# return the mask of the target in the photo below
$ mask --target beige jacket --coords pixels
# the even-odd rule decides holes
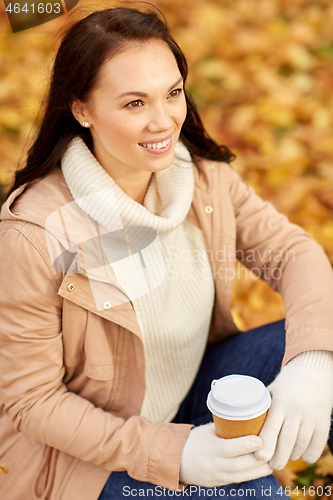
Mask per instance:
[[[0,482],[1,500],[32,500],[39,497],[49,500],[96,500],[111,471],[127,470],[133,478],[174,489],[178,487],[180,462],[183,446],[191,426],[168,423],[151,423],[139,415],[145,391],[145,356],[142,336],[132,306],[112,279],[98,282],[101,305],[97,304],[89,280],[83,272],[59,271],[50,257],[44,225],[48,215],[73,201],[60,169],[27,189],[23,186],[11,195],[2,208],[0,228],[0,306]],[[256,270],[276,290],[282,293],[286,308],[287,341],[284,363],[301,351],[317,349],[333,350],[333,288],[332,269],[322,249],[300,228],[292,224],[269,203],[261,200],[228,165],[202,161],[195,167],[195,187],[193,201],[188,217],[203,231],[212,266],[216,292],[209,342],[216,342],[236,332],[230,310],[235,251],[248,267]],[[76,234],[89,234],[93,220],[83,214],[75,222]],[[64,218],[62,245],[70,232]]]

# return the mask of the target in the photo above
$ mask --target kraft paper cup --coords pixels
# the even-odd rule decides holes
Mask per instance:
[[[212,413],[215,426],[216,433],[219,437],[228,439],[248,435],[258,435],[262,427],[271,403],[271,398],[269,392],[261,381],[253,377],[234,374],[212,381],[211,388],[207,398],[207,406]]]

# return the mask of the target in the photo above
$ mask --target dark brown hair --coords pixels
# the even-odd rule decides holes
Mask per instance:
[[[83,128],[73,116],[70,107],[74,100],[87,101],[91,92],[97,85],[103,63],[128,43],[137,41],[144,42],[153,39],[161,39],[169,46],[175,57],[181,74],[185,83],[188,72],[187,61],[179,46],[170,35],[170,30],[162,13],[157,9],[152,10],[150,7],[144,11],[126,7],[120,7],[95,12],[71,25],[65,33],[55,58],[50,85],[45,103],[45,110],[37,136],[29,150],[25,168],[16,172],[14,184],[10,189],[10,193],[23,184],[39,180],[47,175],[60,165],[59,161],[66,150],[69,143],[76,135],[80,135],[92,151],[92,139],[89,129]],[[180,134],[180,139],[192,155],[208,159],[226,162],[232,161],[234,156],[227,147],[218,145],[206,132],[192,99],[185,90],[187,105],[187,115]]]

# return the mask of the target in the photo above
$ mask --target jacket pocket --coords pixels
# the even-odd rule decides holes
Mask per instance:
[[[67,302],[63,312],[63,333],[64,357],[66,368],[71,368],[74,373],[79,364],[84,363],[84,374],[90,378],[99,381],[109,381],[114,379],[114,372],[115,358],[117,354],[119,338],[119,326],[97,315],[90,312],[75,304],[68,304]]]

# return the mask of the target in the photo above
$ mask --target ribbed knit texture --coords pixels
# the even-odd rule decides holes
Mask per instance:
[[[159,234],[163,234],[175,228],[185,217],[189,210],[192,200],[194,188],[194,180],[193,169],[189,152],[179,141],[176,145],[174,162],[170,167],[153,175],[146,194],[143,206],[129,197],[103,168],[80,137],[76,136],[70,143],[61,160],[61,166],[67,184],[73,197],[82,210],[103,226],[111,231],[115,229],[112,218],[117,219],[119,213],[124,226],[134,225],[154,228]],[[113,197],[108,193],[112,189]],[[98,196],[91,196],[94,192]]]
[[[119,221],[125,226],[151,227],[157,231],[164,264],[164,279],[158,281],[158,286],[153,286],[147,268],[143,268],[150,289],[139,297],[129,281],[126,291],[132,301],[144,339],[146,356],[146,391],[141,414],[154,422],[164,422],[171,421],[191,386],[200,364],[206,343],[214,301],[214,282],[202,232],[186,217],[192,201],[194,188],[193,166],[188,151],[179,141],[176,146],[174,163],[168,168],[153,174],[142,206],[129,197],[111,178],[94,157],[81,138],[76,137],[71,142],[61,161],[62,171],[72,195],[82,210],[111,232],[120,228]],[[129,269],[127,277],[130,281],[131,274]]]
[[[288,362],[288,365],[303,365],[308,366],[329,374],[333,376],[333,352],[329,351],[321,350],[317,350],[315,351],[306,351],[299,354],[293,358]]]

